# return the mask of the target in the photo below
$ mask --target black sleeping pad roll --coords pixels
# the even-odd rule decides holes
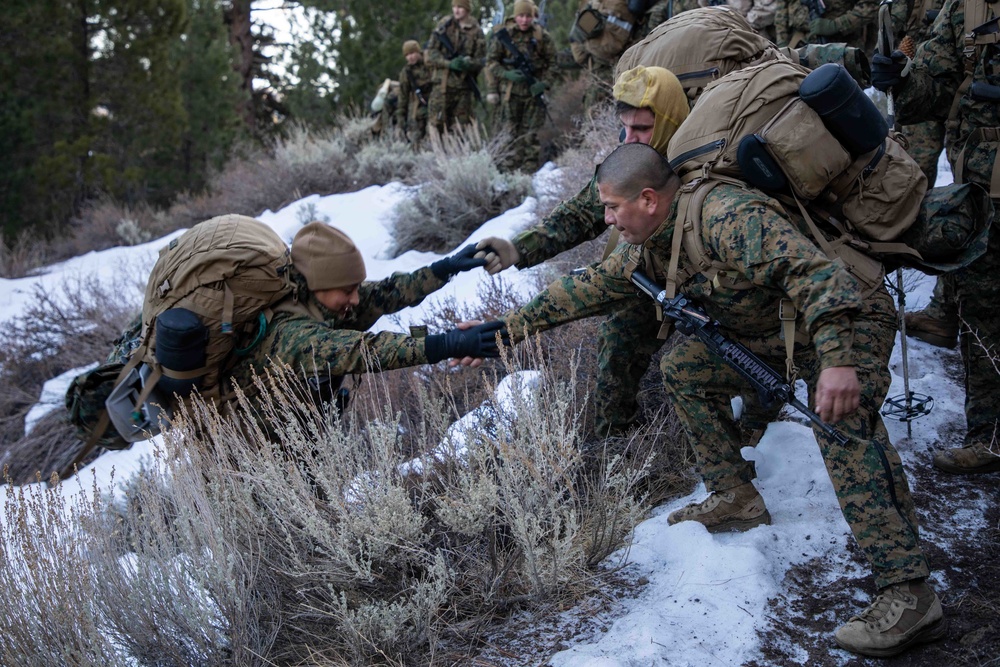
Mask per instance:
[[[879,110],[842,65],[827,62],[806,76],[799,89],[799,95],[822,119],[827,128],[853,157],[858,157],[872,151],[883,143],[888,134],[889,129],[886,121]]]
[[[158,387],[169,394],[187,395],[198,383],[198,379],[175,379],[166,375],[170,371],[190,371],[202,368],[206,361],[206,347],[208,340],[208,330],[195,313],[183,308],[175,308],[164,311],[156,319],[156,343],[155,358],[164,369],[165,373],[158,383]]]

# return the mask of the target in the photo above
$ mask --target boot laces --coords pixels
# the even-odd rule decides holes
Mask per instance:
[[[891,587],[879,594],[871,604],[857,618],[863,621],[870,627],[877,627],[880,621],[888,616],[893,602],[897,601],[907,602],[906,596],[897,587]]]

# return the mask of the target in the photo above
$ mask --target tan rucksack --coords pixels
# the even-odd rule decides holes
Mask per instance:
[[[893,136],[889,136],[862,154],[853,154],[835,137],[819,114],[799,96],[799,90],[810,71],[783,58],[738,70],[709,85],[668,145],[668,160],[685,183],[718,179],[734,179],[761,187],[762,178],[774,177],[775,192],[790,191],[788,202],[807,216],[806,208],[823,220],[841,221],[840,230],[844,245],[862,245],[871,253],[917,253],[903,244],[894,243],[915,221],[927,188],[926,177]]]
[[[681,13],[656,27],[646,38],[630,47],[621,57],[616,67],[616,79],[624,72],[641,65],[663,67],[676,75],[692,100],[709,83],[731,72],[776,56],[778,52],[770,41],[757,33],[740,13],[726,6],[714,6],[694,9]]]
[[[242,215],[223,215],[195,225],[162,249],[147,282],[139,334],[126,364],[107,364],[99,369],[120,369],[108,393],[108,376],[92,377],[93,373],[81,375],[67,394],[67,406],[90,406],[81,391],[97,391],[105,399],[101,413],[70,407],[70,417],[86,439],[83,449],[62,474],[66,474],[99,443],[120,448],[160,432],[160,422],[169,412],[179,395],[196,388],[203,397],[217,401],[224,398],[220,383],[225,371],[233,365],[241,352],[249,350],[266,330],[273,307],[294,291],[289,248],[269,226]],[[184,339],[168,344],[157,340],[157,323],[166,321],[165,313],[191,326],[183,331]],[[109,423],[113,424],[121,439],[105,434]],[[236,340],[251,341],[246,350],[236,350]]]
[[[142,315],[142,344],[132,357],[141,356],[141,361],[168,378],[181,379],[200,378],[199,391],[203,396],[218,398],[221,375],[234,358],[235,341],[265,328],[270,315],[267,309],[292,293],[294,286],[290,273],[291,263],[289,247],[270,227],[250,217],[238,215],[223,215],[196,225],[163,248],[147,282]],[[207,331],[204,366],[179,373],[164,367],[157,361],[156,319],[163,313],[172,308],[183,308],[196,314]]]
[[[627,0],[588,0],[576,15],[572,29],[573,40],[582,44],[584,50],[595,58],[609,62],[614,62],[628,46],[636,29],[638,20],[642,17],[635,16],[629,9]]]

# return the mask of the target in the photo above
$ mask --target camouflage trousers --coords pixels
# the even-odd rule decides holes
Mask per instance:
[[[1000,347],[1000,335],[996,313],[996,304],[1000,302],[1000,282],[997,278],[1000,267],[1000,238],[992,233],[986,254],[969,266],[947,276],[954,286],[960,321],[960,345],[965,371],[965,410],[968,429],[965,444],[980,442],[994,447],[1000,439],[1000,378],[998,358]],[[1000,224],[995,217],[992,225]]]
[[[598,374],[595,391],[595,406],[596,410],[595,429],[598,435],[605,436],[621,433],[634,424],[638,416],[637,394],[641,379],[648,368],[653,356],[662,346],[664,342],[656,337],[661,324],[655,319],[652,301],[647,307],[624,308],[610,315],[598,325]]]
[[[923,310],[924,313],[933,318],[947,322],[955,322],[958,318],[958,303],[955,293],[954,280],[950,274],[945,274],[937,277],[931,300]]]
[[[937,178],[938,165],[939,157],[944,147],[945,127],[943,122],[935,121],[930,121],[907,125],[902,125],[901,130],[908,143],[907,152],[918,164],[928,179],[928,187],[933,187]]]
[[[882,289],[865,301],[865,309],[855,323],[856,369],[862,392],[861,409],[834,426],[851,439],[845,447],[815,429],[816,437],[843,514],[856,539],[868,559],[879,588],[928,575],[929,569],[919,544],[916,514],[902,463],[889,438],[879,412],[890,383],[887,367],[896,331],[896,314],[890,296]],[[741,457],[738,428],[732,416],[730,397],[751,390],[745,380],[700,341],[689,337],[664,356],[661,364],[664,380],[679,418],[693,446],[701,474],[709,491],[724,491],[754,478],[753,466]],[[739,340],[776,369],[784,369],[784,344],[776,335],[770,338]],[[813,347],[797,346],[795,360],[802,378],[813,396],[820,369]]]
[[[418,111],[408,115],[406,123],[404,127],[406,135],[406,139],[412,149],[416,150],[420,148],[427,134],[427,126],[428,112],[426,106],[420,106]]]
[[[497,118],[499,128],[509,133],[511,137],[508,154],[502,161],[501,167],[508,171],[519,168],[530,173],[538,170],[540,153],[537,132],[545,120],[545,111],[535,98],[530,96],[510,95],[501,105]]]
[[[639,411],[637,396],[641,381],[653,358],[666,341],[657,338],[661,323],[656,320],[651,302],[648,307],[622,309],[605,318],[598,326],[598,373],[595,390],[595,431],[599,436],[617,435],[635,425]],[[742,397],[744,407],[740,422],[743,432],[748,435],[765,428],[768,423],[776,419],[781,406],[764,407],[757,401],[755,392],[751,391]]]
[[[439,133],[443,133],[448,129],[457,124],[469,124],[473,118],[473,92],[467,88],[448,87],[435,85],[428,101],[428,124],[435,127]]]

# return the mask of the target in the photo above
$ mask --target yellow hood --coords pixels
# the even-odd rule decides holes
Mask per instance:
[[[615,100],[624,102],[637,108],[649,108],[654,114],[654,127],[650,145],[660,153],[666,156],[667,144],[681,123],[687,118],[689,111],[689,102],[682,86],[676,76],[665,68],[639,66],[621,74],[614,84],[613,93]]]

